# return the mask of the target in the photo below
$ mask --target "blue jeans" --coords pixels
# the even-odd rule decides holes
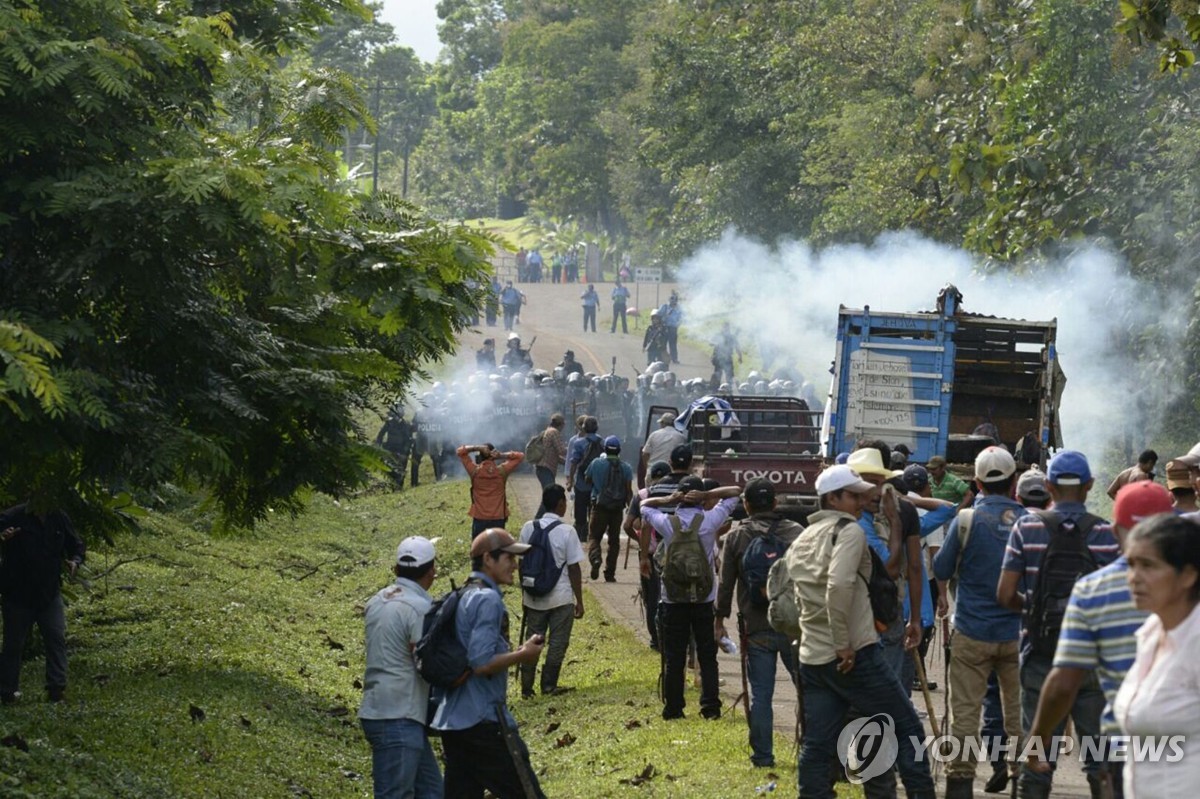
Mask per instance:
[[[772,704],[775,685],[777,660],[781,658],[794,684],[797,678],[795,651],[788,636],[774,631],[762,631],[749,636],[747,640],[747,667],[751,704],[749,723],[749,735],[752,752],[751,760],[754,765],[767,767],[774,766],[773,745],[773,711]]]
[[[803,690],[805,736],[798,763],[798,786],[801,799],[833,799],[835,793],[831,783],[830,765],[836,755],[837,740],[845,722],[847,710],[852,706],[864,714],[889,714],[894,722],[898,749],[896,764],[908,796],[934,797],[934,786],[927,759],[917,762],[912,738],[923,739],[924,730],[895,673],[882,657],[878,645],[872,644],[857,651],[853,668],[846,674],[837,672],[837,661],[821,665],[800,664],[800,673]]]
[[[361,719],[361,724],[372,751],[372,768],[375,799],[443,799],[442,775],[423,725],[410,719]]]
[[[1079,690],[1070,712],[1078,736],[1098,738],[1100,734],[1100,720],[1106,701],[1094,673],[1087,677]],[[1053,665],[1049,659],[1028,655],[1020,665],[1022,729],[1027,731],[1031,728],[1040,698],[1040,691]],[[1052,760],[1050,773],[1040,773],[1022,766],[1020,780],[1022,784],[1051,785],[1056,764]],[[1090,776],[1102,774],[1104,763],[1095,760],[1089,751],[1089,757],[1082,761],[1083,772]],[[1053,735],[1060,736],[1064,734],[1066,722],[1065,718],[1054,728]]]

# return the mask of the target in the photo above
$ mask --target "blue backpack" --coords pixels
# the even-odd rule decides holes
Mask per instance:
[[[787,548],[774,532],[781,520],[775,519],[764,534],[753,539],[744,551],[742,559],[742,575],[746,583],[751,604],[756,608],[766,609],[769,604],[769,598],[766,591],[769,574],[772,566],[786,554]]]
[[[562,520],[554,520],[544,528],[536,519],[533,523],[533,531],[529,541],[530,549],[523,555],[519,564],[520,581],[522,589],[535,597],[546,596],[556,587],[561,574],[561,566],[555,562],[548,538],[549,531],[560,524]]]

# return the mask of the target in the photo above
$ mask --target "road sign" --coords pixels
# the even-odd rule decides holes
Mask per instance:
[[[634,272],[634,278],[636,283],[662,283],[662,268],[635,267]]]

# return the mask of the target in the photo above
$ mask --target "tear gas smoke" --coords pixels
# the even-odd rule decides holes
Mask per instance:
[[[1166,405],[1184,387],[1170,354],[1183,335],[1185,297],[1163,298],[1133,279],[1120,257],[1098,246],[1084,246],[1062,260],[987,273],[974,256],[909,233],[886,234],[870,246],[844,245],[816,251],[804,242],[790,241],[771,247],[729,232],[721,240],[701,248],[678,270],[689,331],[709,330],[714,338],[724,320],[730,321],[743,344],[754,344],[772,369],[787,365],[799,370],[823,399],[829,387],[838,307],[870,307],[889,312],[933,311],[938,290],[952,282],[961,290],[965,312],[1026,320],[1058,320],[1057,352],[1067,379],[1060,416],[1065,446],[1083,451],[1099,464],[1117,438],[1130,430],[1135,451],[1155,437]],[[1148,328],[1161,340],[1158,357],[1132,356],[1128,342]]]

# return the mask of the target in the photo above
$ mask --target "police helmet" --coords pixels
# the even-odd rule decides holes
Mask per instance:
[[[654,374],[651,383],[652,386],[661,388],[666,385],[667,380],[667,376],[665,372],[659,372]]]
[[[567,378],[566,382],[568,386],[576,387],[581,385],[583,381],[583,376],[577,372],[572,372]]]
[[[511,344],[511,342],[515,341],[519,343],[521,339],[519,334],[514,331],[509,333],[507,337],[507,341]]]
[[[718,389],[718,393],[727,394],[732,393],[732,387],[728,382],[724,382],[720,384]]]
[[[751,393],[752,389],[750,382],[744,382],[738,385],[738,392],[743,394],[747,394]]]

